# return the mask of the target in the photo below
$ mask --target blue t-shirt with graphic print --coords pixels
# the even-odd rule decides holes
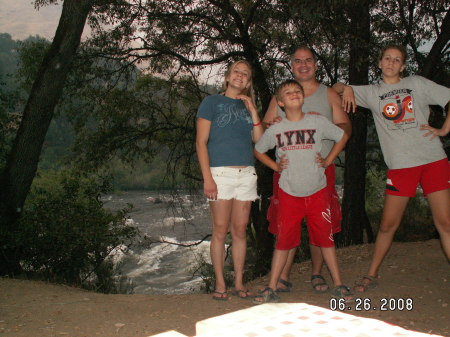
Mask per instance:
[[[229,166],[253,166],[254,164],[252,137],[253,122],[249,112],[246,108],[242,100],[230,98],[219,94],[206,97],[199,106],[197,114],[197,118],[203,118],[212,122],[207,146],[210,164],[210,167]]]

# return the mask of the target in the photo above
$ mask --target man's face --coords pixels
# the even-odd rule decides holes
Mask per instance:
[[[292,71],[296,80],[300,82],[315,79],[317,69],[317,65],[312,54],[309,50],[299,49],[294,54],[291,63]]]

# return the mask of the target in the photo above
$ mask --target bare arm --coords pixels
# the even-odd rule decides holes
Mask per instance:
[[[321,155],[319,153],[317,157],[317,162],[319,162],[320,166],[325,167],[325,168],[332,164],[333,162],[339,154],[344,148],[349,138],[349,136],[344,130],[344,133],[340,141],[334,144],[327,157],[323,159],[319,156]]]
[[[332,89],[328,88],[327,92],[329,104],[331,105],[333,118],[333,123],[343,129],[348,138],[350,137],[352,132],[352,126],[348,116],[343,110],[341,100],[338,94]]]
[[[254,150],[254,154],[255,156],[259,161],[273,170],[277,172],[281,172],[283,169],[283,168],[282,164],[276,162],[270,158],[267,154],[258,152],[257,150]]]
[[[424,134],[424,137],[430,136],[430,140],[434,139],[437,135],[443,137],[450,133],[450,100],[447,104],[448,107],[447,112],[447,116],[441,128],[437,129],[425,124],[420,127],[421,130],[427,130],[429,131]]]
[[[261,121],[259,117],[258,112],[256,108],[253,103],[252,99],[250,97],[243,95],[238,95],[237,98],[242,100],[244,103],[248,111],[250,112],[253,124],[252,136],[253,142],[257,142],[264,132],[264,129]]]
[[[355,112],[356,110],[356,101],[353,90],[350,86],[346,85],[343,83],[338,82],[333,85],[332,88],[334,90],[340,95],[342,95],[342,108],[343,106],[345,112],[351,112],[349,111]]]
[[[204,182],[204,193],[208,198],[213,199],[217,199],[217,186],[211,174],[210,169],[209,155],[208,154],[207,145],[209,137],[210,132],[211,122],[203,118],[197,118],[196,148],[198,158]]]
[[[277,110],[278,104],[277,104],[275,96],[273,96],[270,102],[269,106],[263,119],[263,123],[267,126],[269,126],[273,124],[277,118],[278,116],[278,112]]]

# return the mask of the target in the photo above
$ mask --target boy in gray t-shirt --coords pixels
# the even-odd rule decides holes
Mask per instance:
[[[303,113],[302,108],[304,97],[302,86],[294,80],[289,80],[284,82],[277,88],[275,96],[279,105],[285,110],[286,116],[281,122],[270,127],[255,145],[255,155],[262,163],[276,171],[281,173],[279,196],[278,229],[269,285],[260,295],[255,298],[254,303],[276,302],[280,298],[274,293],[282,270],[287,260],[289,250],[298,246],[300,242],[300,229],[301,221],[305,216],[307,221],[310,243],[320,247],[333,279],[335,286],[332,295],[349,301],[352,295],[348,287],[342,285],[332,234],[330,214],[330,200],[326,187],[325,168],[330,165],[344,147],[348,139],[348,135],[341,129],[322,116]],[[336,142],[326,159],[319,156],[323,139],[329,139]],[[276,162],[264,153],[276,146],[277,158],[287,159],[287,168],[281,162]]]

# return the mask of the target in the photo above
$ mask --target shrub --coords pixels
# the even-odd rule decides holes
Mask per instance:
[[[88,176],[72,171],[65,170],[60,173],[48,173],[36,179],[26,203],[17,234],[17,245],[21,245],[21,262],[23,269],[34,275],[38,274],[49,280],[67,283],[93,289],[104,292],[115,292],[113,284],[113,273],[114,267],[111,261],[110,254],[113,249],[121,245],[126,249],[131,240],[137,233],[137,229],[126,224],[126,216],[132,206],[115,212],[103,208],[100,196],[109,190],[109,182],[97,176]]]

